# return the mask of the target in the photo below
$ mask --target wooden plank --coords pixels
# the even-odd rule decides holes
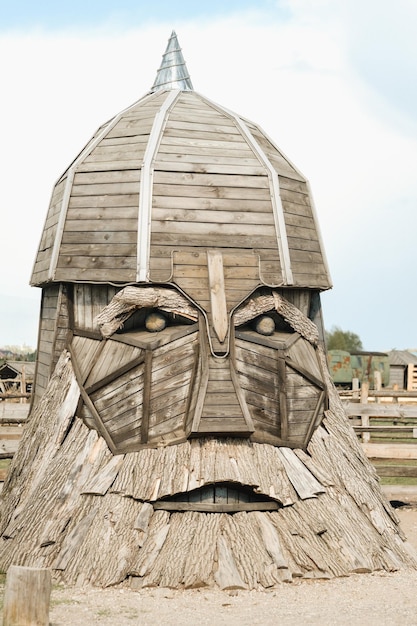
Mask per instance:
[[[20,440],[24,429],[20,426],[4,426],[2,423],[4,421],[3,419],[1,423],[0,430],[0,441],[7,440]]]
[[[177,246],[181,241],[181,248],[185,248],[189,246],[196,247],[202,246],[210,248],[223,247],[229,248],[235,246],[238,248],[242,248],[243,240],[238,241],[235,234],[225,234],[221,235],[222,226],[220,223],[215,230],[211,224],[206,233],[201,232],[192,234],[186,233],[179,237],[180,233],[164,232],[161,227],[161,232],[153,231],[151,237],[152,246],[155,245],[159,246],[163,245],[173,247]],[[247,245],[253,248],[269,249],[276,253],[277,240],[275,235],[271,236],[267,234],[261,235],[250,234],[250,225],[247,228]]]
[[[237,201],[235,205],[235,210],[230,211],[222,210],[212,202],[213,207],[208,209],[200,209],[197,200],[192,203],[194,208],[189,208],[183,207],[176,209],[172,207],[164,208],[159,208],[157,200],[159,200],[154,198],[154,207],[152,213],[152,220],[166,222],[169,229],[169,222],[185,222],[206,223],[237,224],[274,225],[274,220],[272,211],[262,212],[242,211],[242,206]],[[187,205],[192,205],[189,201]],[[208,204],[205,200],[204,204]]]
[[[302,204],[286,200],[282,202],[285,218],[287,220],[295,219],[296,217],[309,218],[314,220],[311,207],[306,204]]]
[[[262,421],[269,421],[273,424],[280,425],[279,404],[275,398],[268,398],[263,394],[250,390],[245,390],[245,398],[247,403],[251,408],[252,411],[258,408],[258,419]]]
[[[158,369],[155,368],[155,363],[153,363],[152,372],[152,379],[153,383],[170,380],[171,376],[182,374],[185,372],[190,372],[194,365],[195,357],[194,345],[190,346],[184,346],[182,354],[178,356],[178,361],[175,361],[175,357],[173,354],[173,360],[170,364]]]
[[[198,434],[201,436],[206,435],[226,436],[228,434],[232,436],[242,436],[247,437],[251,435],[253,431],[251,431],[242,416],[224,417],[202,417],[199,426]]]
[[[153,369],[157,370],[171,364],[173,359],[175,359],[177,350],[180,358],[192,349],[192,345],[196,343],[198,339],[197,335],[197,331],[194,324],[193,325],[185,326],[183,330],[185,336],[181,336],[171,343],[162,346],[156,349],[154,353],[153,365]]]
[[[26,422],[28,410],[24,415],[20,416],[12,414],[0,414],[0,427],[1,425],[0,433],[2,432],[5,424],[14,424],[21,425]],[[28,405],[21,405],[29,408],[30,404],[26,404]]]
[[[222,253],[218,250],[207,250],[207,266],[209,282],[211,310],[211,315],[213,327],[218,339],[222,344],[225,339],[228,331],[228,315],[225,288],[225,280],[223,268],[223,260]]]
[[[6,439],[0,438],[0,458],[10,458],[14,455],[17,450],[19,443],[19,439]]]
[[[198,155],[201,159],[230,159],[234,162],[243,158],[248,161],[256,162],[253,153],[245,142],[209,141],[197,141],[195,145],[189,142],[173,141],[175,138],[168,137],[164,137],[161,142],[158,154],[158,158],[170,158],[172,161],[172,155],[185,158],[187,160]]]
[[[281,175],[279,177],[279,182],[280,190],[286,190],[293,191],[304,194],[304,195],[308,195],[308,191],[306,183],[302,181],[291,178],[287,178]]]
[[[132,170],[125,170],[127,171],[99,172],[76,172],[74,178],[74,184],[81,185],[94,184],[125,183],[132,182],[136,183],[140,182],[140,171]],[[81,202],[81,198],[77,198],[71,197],[70,202],[70,206],[74,202],[74,206],[77,206],[77,202]],[[125,197],[125,193],[123,195],[119,197]],[[104,199],[106,196],[100,196]],[[139,194],[135,194],[136,198]]]
[[[101,220],[124,219],[137,219],[137,207],[122,204],[115,206],[81,207],[69,208],[67,214],[68,226],[71,226],[72,221],[79,220]]]
[[[288,437],[288,420],[287,397],[286,372],[286,366],[284,358],[277,358],[277,374],[278,378],[277,382],[278,388],[278,396],[280,420],[280,435],[285,441]]]
[[[240,175],[245,176],[257,176],[261,177],[265,175],[265,168],[260,165],[240,165],[236,164],[224,165],[220,163],[201,163],[193,162],[163,161],[157,160],[155,164],[155,171],[172,172],[193,172],[207,174],[226,174],[236,176]]]
[[[376,403],[349,403],[343,405],[348,416],[365,415],[376,418],[380,417],[383,418],[400,419],[417,418],[417,406],[414,406],[402,404],[390,404],[392,405]]]
[[[103,379],[109,377],[108,383],[118,377],[123,375],[127,371],[142,362],[143,354],[141,350],[135,347],[129,346],[123,346],[119,343],[111,340],[102,341],[102,350],[98,357],[92,365],[89,375],[85,383],[85,387],[89,387]],[[127,369],[122,369],[127,365]]]
[[[150,444],[153,442],[182,442],[186,440],[184,426],[185,416],[185,412],[181,411],[178,415],[173,416],[163,422],[161,421],[154,425],[150,425],[149,430],[149,435],[148,440]]]
[[[321,380],[323,378],[316,352],[315,347],[305,340],[301,338],[289,347],[288,351],[292,362],[299,364],[300,370],[310,372],[313,377],[312,382],[315,380]]]
[[[111,458],[108,463],[97,472],[83,487],[81,493],[84,494],[91,494],[104,496],[113,483],[123,462],[124,458],[124,455],[118,455]]]
[[[93,231],[84,232],[80,231],[68,232],[64,231],[62,242],[65,244],[105,244],[107,245],[123,243],[128,244],[136,244],[137,234],[134,230],[130,231],[119,231],[115,230],[101,231]]]
[[[248,144],[242,140],[242,136],[234,136],[229,138],[227,135],[220,137],[210,135],[206,137],[201,137],[199,132],[198,136],[187,133],[187,136],[176,135],[171,133],[167,134],[164,133],[161,143],[161,150],[166,151],[172,146],[172,152],[186,151],[190,151],[194,150],[204,152],[206,149],[221,155],[224,148],[226,154],[235,151],[242,151],[246,153],[248,149]]]
[[[398,477],[417,478],[417,466],[401,465],[383,465],[375,464],[374,466],[377,472],[378,476],[383,477]]]
[[[138,161],[142,160],[146,147],[146,143],[140,146],[141,149],[132,150],[128,150],[126,146],[106,146],[101,148],[97,148],[82,162],[85,164],[92,163],[96,164],[102,162],[126,162],[131,165],[137,166]]]
[[[135,159],[137,160],[124,161],[120,160],[118,161],[114,160],[110,161],[92,161],[94,162],[85,161],[81,162],[78,166],[78,171],[83,173],[94,172],[94,173],[103,172],[117,171],[130,170],[135,169],[133,170],[139,171],[143,163],[143,159]]]
[[[127,410],[128,407],[141,405],[141,392],[143,389],[144,373],[141,367],[139,371],[129,372],[122,377],[118,378],[112,386],[107,387],[103,387],[91,394],[91,397],[97,409],[103,417],[103,419],[110,419],[116,414],[123,410]]]
[[[115,370],[102,378],[101,378],[91,385],[86,384],[86,392],[90,394],[101,388],[110,384],[115,380],[129,371],[134,368],[143,363],[145,359],[144,354],[142,354],[120,367]]]
[[[271,400],[277,401],[277,385],[265,382],[260,379],[255,380],[251,377],[245,375],[238,371],[238,378],[242,389],[264,395]]]
[[[204,180],[201,180],[201,175],[195,174],[200,177],[194,185],[192,181],[184,180],[182,184],[171,174],[168,176],[173,180],[162,180],[162,172],[156,172],[155,175],[156,180],[153,186],[153,195],[157,198],[165,198],[168,203],[171,198],[174,203],[174,198],[192,198],[199,202],[207,201],[228,200],[255,202],[267,202],[270,206],[271,202],[269,187],[263,184],[259,187],[253,186],[243,188],[236,183],[240,182],[233,179],[235,186],[228,185],[224,185],[222,180],[217,182],[220,184],[210,184]],[[182,178],[189,176],[184,174]]]
[[[364,432],[385,433],[398,433],[399,435],[402,433],[412,433],[416,429],[412,426],[377,426],[373,425],[369,426],[357,426],[353,426],[355,432],[360,433]]]
[[[320,389],[324,389],[324,382],[315,376],[309,371],[303,367],[291,360],[291,359],[287,358],[286,361],[287,365],[290,367],[309,381],[314,385],[320,388]]]
[[[65,282],[75,280],[84,280],[88,281],[101,282],[106,283],[109,279],[109,269],[96,269],[92,268],[87,271],[81,268],[80,267],[76,275],[73,268],[57,268],[55,279]],[[123,269],[116,268],[118,269],[112,269],[111,274],[112,281],[126,283],[136,282],[136,270],[127,268]]]
[[[112,453],[116,455],[116,450],[112,440],[109,436],[107,430],[104,425],[102,420],[93,403],[83,387],[83,379],[74,350],[70,345],[69,349],[71,356],[71,360],[75,376],[80,389],[81,396],[93,418],[98,432],[103,437]]]
[[[260,171],[264,175],[264,168],[260,166],[260,161],[248,150],[243,154],[234,150],[233,156],[226,156],[224,153],[218,152],[214,155],[207,154],[205,151],[195,151],[194,153],[181,151],[178,151],[173,154],[170,152],[164,152],[162,146],[158,152],[155,165],[155,169],[159,169],[159,165],[163,163],[169,165],[173,163],[183,165],[192,164],[197,168],[202,165],[207,166],[224,166],[229,167],[232,174],[235,166],[239,166],[253,168]],[[165,169],[162,165],[161,169]]]
[[[113,195],[135,194],[139,194],[140,186],[140,181],[128,182],[121,182],[115,182],[95,183],[74,185],[72,189],[72,196],[90,196]]]
[[[301,499],[308,499],[316,496],[321,493],[325,493],[326,489],[321,484],[311,473],[307,468],[291,449],[283,447],[277,451],[282,460],[288,477]]]
[[[246,196],[247,193],[253,193],[253,191],[246,191],[255,188],[256,190],[265,189],[269,191],[270,186],[268,176],[243,176],[235,175],[231,176],[224,174],[214,174],[196,173],[192,174],[155,171],[154,176],[154,184],[177,185],[181,185],[180,194],[184,193],[183,185],[206,187],[215,187],[213,188],[224,187],[241,188],[241,195]]]
[[[69,215],[73,216],[72,219],[78,219],[75,217],[77,210],[81,216],[88,216],[88,210],[98,210],[115,214],[119,214],[120,210],[130,210],[132,213],[137,208],[139,200],[139,194],[121,194],[107,195],[92,195],[71,197],[69,204],[68,213]],[[127,215],[127,217],[132,217],[132,215]]]
[[[238,345],[236,351],[236,363],[238,371],[257,380],[267,382],[272,385],[277,384],[277,361],[278,357],[283,357],[279,350],[275,351],[270,350],[270,356],[255,353],[256,347],[252,350],[241,349]]]
[[[74,270],[80,269],[86,272],[91,269],[100,271],[104,269],[108,270],[117,269],[127,270],[131,271],[136,269],[137,256],[123,256],[118,248],[115,252],[109,245],[106,248],[106,256],[98,256],[93,250],[91,256],[71,254],[71,256],[66,256],[61,252],[58,262],[58,269],[64,268],[65,270],[69,268],[74,271],[73,278],[77,274]],[[81,278],[82,274],[78,272]],[[83,251],[88,253],[88,250]]]
[[[190,236],[197,235],[210,237],[214,236],[218,236],[217,245],[212,247],[219,247],[219,243],[224,239],[230,237],[234,237],[234,241],[240,237],[247,237],[246,247],[250,247],[250,240],[257,242],[257,237],[265,235],[266,241],[273,238],[274,228],[271,224],[233,223],[222,223],[218,220],[214,222],[205,221],[196,223],[183,221],[176,221],[170,222],[168,226],[164,221],[153,220],[152,225],[152,232],[154,236],[160,233],[173,235]],[[80,229],[84,231],[87,227]]]
[[[136,231],[137,227],[137,218],[129,218],[119,219],[116,215],[112,218],[104,221],[99,219],[78,219],[70,220],[66,225],[66,231],[75,233],[76,232],[101,231],[109,231],[113,232],[122,231]]]
[[[180,511],[193,511],[211,513],[233,513],[241,511],[266,511],[277,510],[281,507],[278,502],[272,501],[245,502],[227,503],[191,502],[169,501],[157,501],[152,503],[155,510]]]
[[[197,131],[207,132],[210,134],[217,133],[221,138],[225,133],[230,141],[232,135],[239,135],[239,139],[241,142],[241,136],[239,131],[235,125],[230,122],[230,120],[223,116],[219,118],[218,123],[209,124],[205,123],[188,122],[187,120],[181,121],[174,121],[169,118],[164,134],[169,135],[169,131],[174,129],[188,131],[199,132]]]
[[[366,444],[362,443],[362,448],[368,458],[373,459],[417,459],[417,444],[390,444],[368,443]]]
[[[189,385],[191,372],[191,366],[190,366],[182,371],[180,371],[171,377],[162,379],[157,382],[152,381],[151,391],[152,401],[156,400],[158,397],[175,390],[176,389],[185,385]]]
[[[199,323],[200,337],[200,341],[199,345],[200,349],[199,369],[197,375],[200,379],[200,383],[197,389],[193,389],[193,393],[197,395],[194,400],[195,404],[194,413],[191,428],[191,432],[196,433],[199,429],[209,377],[210,372],[209,369],[208,358],[209,352],[206,335],[205,321],[200,313]]]

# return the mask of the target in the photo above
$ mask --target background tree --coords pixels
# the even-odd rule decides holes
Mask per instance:
[[[337,326],[332,326],[331,330],[326,332],[326,341],[328,350],[333,350],[337,349],[352,352],[363,350],[362,342],[360,338],[357,334],[350,331],[345,331]]]

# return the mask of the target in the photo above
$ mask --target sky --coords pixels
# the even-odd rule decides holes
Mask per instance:
[[[146,94],[152,85],[171,31],[175,29],[196,91],[260,125],[310,182],[334,287],[322,295],[322,305],[326,330],[336,326],[359,335],[366,350],[417,349],[417,296],[414,253],[417,231],[417,7],[415,0],[396,0],[395,5],[386,0],[227,0],[206,2],[165,0],[60,0],[0,0],[1,147],[0,152],[0,344],[36,347],[41,289],[28,286],[54,183],[101,124]]]

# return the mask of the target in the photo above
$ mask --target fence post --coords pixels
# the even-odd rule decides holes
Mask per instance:
[[[374,373],[374,389],[379,392],[382,388],[382,378],[381,373],[379,370],[375,370]],[[379,404],[380,400],[378,397],[375,397],[375,402]]]
[[[23,365],[22,368],[21,378],[20,385],[20,390],[21,394],[26,394],[26,374],[25,365]],[[24,403],[28,401],[22,397],[20,400],[20,403]]]
[[[360,400],[361,404],[367,404],[368,400],[369,386],[369,382],[363,380],[361,387],[361,396]],[[363,428],[369,426],[369,415],[362,414],[361,419],[361,424]],[[365,432],[365,430],[362,434],[362,439],[363,443],[369,443],[370,439],[370,432]]]
[[[49,626],[49,608],[51,589],[51,571],[47,569],[19,566],[13,565],[8,568],[4,594],[3,626]]]
[[[352,398],[359,398],[359,379],[357,378],[352,378]]]

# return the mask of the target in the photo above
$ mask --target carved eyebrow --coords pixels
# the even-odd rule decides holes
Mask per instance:
[[[274,310],[297,332],[315,346],[319,338],[318,330],[315,324],[308,318],[296,307],[283,297],[277,292],[272,290],[270,294],[263,294],[253,295],[240,306],[233,314],[234,325],[239,326],[268,311]]]
[[[140,287],[128,286],[123,289],[114,296],[111,301],[97,316],[94,321],[99,326],[102,336],[107,338],[114,334],[135,311],[141,308],[158,308],[164,311],[180,315],[195,322],[198,322],[198,311],[185,296],[174,289],[162,287]]]

